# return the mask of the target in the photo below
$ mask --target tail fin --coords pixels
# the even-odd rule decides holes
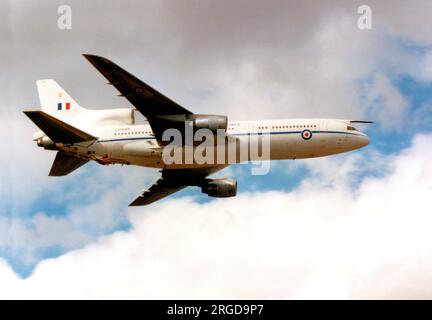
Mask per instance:
[[[45,79],[43,80],[37,80],[37,86],[41,107],[44,112],[54,117],[62,120],[66,122],[77,115],[88,110],[82,107],[64,90],[60,86],[55,80],[51,79]]]
[[[84,159],[67,154],[61,151],[59,151],[56,155],[55,159],[53,163],[50,171],[49,176],[64,176],[68,174],[77,169],[88,162],[89,160]]]

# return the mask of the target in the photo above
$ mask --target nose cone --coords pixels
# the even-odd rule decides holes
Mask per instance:
[[[366,134],[362,133],[361,135],[357,135],[355,138],[356,141],[355,142],[356,147],[359,148],[366,146],[370,143],[370,139]]]

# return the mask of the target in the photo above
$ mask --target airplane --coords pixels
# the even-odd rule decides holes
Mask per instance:
[[[37,85],[41,110],[23,112],[42,130],[33,134],[33,139],[40,148],[57,151],[49,176],[65,176],[92,160],[102,165],[117,164],[159,168],[162,176],[148,189],[131,202],[130,206],[148,205],[189,186],[200,187],[202,192],[212,197],[231,197],[237,194],[237,182],[229,178],[212,179],[208,176],[234,163],[257,160],[303,159],[333,155],[361,148],[369,144],[370,140],[368,136],[354,127],[354,123],[372,123],[372,121],[333,119],[288,119],[245,121],[229,121],[226,115],[211,115],[195,114],[157,91],[108,59],[97,55],[83,54],[85,58],[119,91],[118,95],[127,99],[134,107],[111,109],[87,109],[81,106],[52,79],[37,80]],[[172,135],[167,140],[165,134],[171,129],[177,130],[183,138],[189,130],[194,133],[204,130],[218,141],[207,144],[207,151],[221,147],[225,150],[231,150],[234,155],[230,160],[226,155],[222,155],[222,161],[182,161],[166,162],[163,151],[170,147],[170,154],[179,151],[183,160],[188,152],[196,151],[200,146],[197,141],[184,139],[173,143]],[[265,157],[251,154],[241,155],[242,147],[251,144],[251,137],[266,138],[269,143],[269,151]],[[139,124],[135,119],[135,112],[140,112],[146,120]],[[214,153],[210,158],[218,157]]]

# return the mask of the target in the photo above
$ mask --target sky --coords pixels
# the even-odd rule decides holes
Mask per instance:
[[[0,298],[28,298],[263,299],[299,299],[310,298],[351,299],[432,298],[432,245],[430,197],[432,193],[432,40],[429,15],[432,10],[431,1],[264,1],[252,0],[220,1],[164,0],[128,1],[14,1],[0,1],[0,84],[3,89],[0,98],[0,133],[4,140],[0,162]],[[323,158],[272,162],[269,175],[251,176],[251,164],[233,165],[216,175],[238,179],[238,197],[212,200],[193,187],[148,207],[131,208],[126,205],[159,177],[156,169],[88,164],[67,177],[47,177],[55,153],[38,149],[31,136],[37,129],[21,111],[40,108],[35,80],[53,77],[82,106],[97,109],[129,106],[82,56],[83,52],[106,56],[188,109],[198,113],[223,114],[234,120],[319,117],[374,120],[374,125],[360,127],[371,137],[371,144],[361,150]],[[58,29],[58,7],[67,4],[72,10],[72,29]],[[372,9],[372,29],[358,28],[358,6],[366,4]]]

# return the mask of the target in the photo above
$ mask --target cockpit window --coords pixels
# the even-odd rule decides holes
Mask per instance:
[[[351,126],[347,126],[347,130],[353,131],[357,131],[357,129],[355,127]]]

